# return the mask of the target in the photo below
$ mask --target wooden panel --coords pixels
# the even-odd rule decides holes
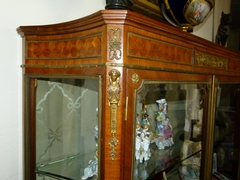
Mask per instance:
[[[229,60],[228,69],[234,71],[240,71],[240,62],[236,60],[231,60],[233,59]]]
[[[133,33],[129,33],[128,36],[128,45],[127,50],[128,48],[128,54],[126,54],[130,57],[134,57],[143,58],[160,61],[169,61],[175,63],[190,64],[192,63],[192,59],[193,49],[179,46],[174,44],[145,36],[139,35]]]
[[[26,53],[26,59],[50,59],[77,58],[96,57],[100,57],[102,52],[101,45],[102,43],[101,34],[96,34],[94,35],[88,36],[78,37],[71,39],[63,39],[47,41],[27,41],[26,46],[27,44]]]

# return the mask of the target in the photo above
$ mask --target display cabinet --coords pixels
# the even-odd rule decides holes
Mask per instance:
[[[88,16],[68,22],[50,25],[32,26],[20,26],[17,30],[23,41],[23,56],[24,98],[23,102],[24,108],[24,179],[28,180],[67,179],[77,180],[81,179],[120,180],[166,179],[170,180],[183,179],[198,179],[205,180],[226,178],[235,180],[240,178],[239,153],[239,114],[240,54],[178,29],[167,24],[128,10],[102,10]]]

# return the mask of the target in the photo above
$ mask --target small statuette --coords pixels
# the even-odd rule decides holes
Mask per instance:
[[[141,125],[138,118],[138,114],[136,120],[136,134],[135,149],[135,156],[136,160],[139,160],[140,159],[140,155],[141,141],[141,132],[142,130]]]
[[[157,137],[152,140],[152,142],[155,142],[159,149],[164,149],[165,147],[169,147],[173,145],[174,144],[173,139],[172,127],[168,116],[167,115],[167,110],[168,112],[166,99],[161,99],[156,101],[158,106],[158,110],[156,114],[156,127],[155,132]]]
[[[84,176],[82,176],[82,180],[85,180],[89,178],[94,176],[98,176],[98,154],[96,149],[96,154],[93,159],[89,161],[89,165],[84,169]]]
[[[98,125],[95,126],[94,138],[95,136],[96,146],[95,156],[88,162],[88,166],[84,169],[84,175],[82,176],[82,180],[85,180],[89,178],[94,176],[97,177],[98,177]]]
[[[137,114],[136,127],[136,137],[135,152],[135,156],[136,160],[139,160],[141,164],[143,161],[147,161],[150,159],[151,155],[150,148],[149,148],[151,141],[151,137],[152,135],[150,131],[149,132],[150,124],[148,120],[148,115],[146,112],[146,105],[144,109],[143,113],[144,112],[141,123],[139,121],[138,116]]]

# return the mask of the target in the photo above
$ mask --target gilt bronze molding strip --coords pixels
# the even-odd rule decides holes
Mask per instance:
[[[110,155],[112,160],[114,160],[116,156],[117,152],[116,147],[119,141],[115,136],[117,132],[117,116],[118,108],[120,100],[120,94],[121,90],[120,83],[120,78],[121,74],[118,70],[114,69],[113,69],[107,74],[111,77],[109,78],[108,93],[108,98],[110,109],[110,125],[112,137],[109,141],[110,147],[111,148]]]

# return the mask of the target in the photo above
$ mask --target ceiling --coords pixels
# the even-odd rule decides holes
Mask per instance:
[[[231,0],[231,5],[232,19],[231,28],[240,28],[240,0]]]

